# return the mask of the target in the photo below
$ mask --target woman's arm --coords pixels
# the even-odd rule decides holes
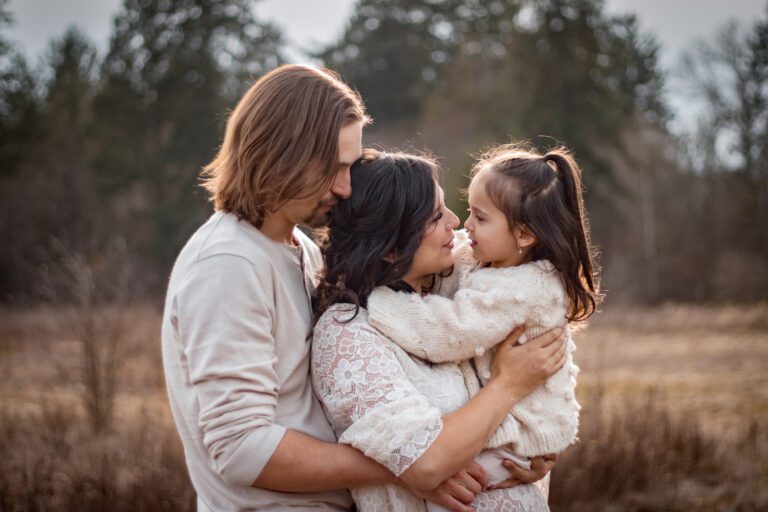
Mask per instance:
[[[336,430],[342,431],[339,442],[349,444],[386,467],[407,485],[415,488],[432,489],[465,466],[479,453],[488,437],[499,424],[513,404],[543,382],[559,365],[564,350],[558,330],[522,346],[501,352],[494,364],[494,377],[486,390],[457,411],[442,417],[439,409],[430,403],[430,399],[415,388],[387,340],[370,326],[359,321],[343,324],[320,321],[315,330],[315,339],[313,343],[312,376],[314,388]],[[517,339],[514,335],[505,346],[509,346]]]
[[[574,363],[572,356],[574,345],[566,328],[566,356],[564,366],[546,381],[546,385],[538,387],[511,408],[506,418],[489,439],[486,446],[492,448],[507,446],[518,454],[531,457],[536,455],[561,452],[576,440],[580,407],[576,399],[575,391],[578,368]],[[475,360],[479,373],[490,366],[490,361],[484,356]]]
[[[443,428],[437,438],[430,446],[400,477],[413,486],[429,488],[437,485],[459,469],[466,466],[484,447],[487,440],[506,416],[510,408],[558,371],[564,363],[566,353],[562,329],[557,328],[521,346],[513,346],[522,331],[518,330],[507,338],[497,351],[494,361],[491,381],[466,405],[443,417]]]

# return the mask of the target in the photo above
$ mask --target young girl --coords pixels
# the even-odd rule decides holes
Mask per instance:
[[[517,326],[525,325],[521,343],[559,325],[586,320],[593,312],[599,299],[581,193],[580,170],[567,150],[557,149],[543,155],[515,146],[502,146],[485,155],[474,167],[469,192],[470,215],[465,224],[466,232],[456,232],[454,255],[455,261],[453,276],[443,280],[439,295],[422,296],[379,287],[368,298],[368,322],[411,354],[435,363],[460,361],[472,358],[483,386],[489,379],[494,347]],[[525,467],[532,456],[559,453],[576,440],[579,407],[574,394],[578,367],[572,361],[573,342],[569,338],[567,363],[542,386],[518,403],[489,440],[487,446],[496,449],[483,452],[477,461],[488,471],[492,484],[505,480],[509,474],[501,465],[501,459],[510,459]],[[477,387],[468,380],[466,385]]]

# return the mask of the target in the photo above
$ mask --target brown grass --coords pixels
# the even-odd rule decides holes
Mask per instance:
[[[672,305],[654,309],[617,309],[598,314],[587,329],[577,333],[577,362],[582,368],[578,393],[583,406],[580,443],[565,451],[553,474],[550,502],[554,511],[758,511],[768,507],[768,411],[768,303],[744,307],[697,307]],[[43,510],[194,510],[194,497],[166,400],[160,359],[158,311],[149,306],[129,311],[129,327],[121,351],[122,360],[114,429],[101,435],[92,434],[75,388],[57,367],[77,364],[77,342],[65,335],[69,315],[53,310],[0,311],[0,371],[5,378],[0,383],[0,511]]]
[[[700,511],[766,510],[768,499],[768,433],[768,303],[744,307],[702,307],[671,305],[654,309],[610,310],[597,316],[586,330],[576,334],[578,350],[575,358],[582,369],[578,392],[583,408],[581,412],[580,443],[566,450],[553,473],[550,502],[553,510]]]

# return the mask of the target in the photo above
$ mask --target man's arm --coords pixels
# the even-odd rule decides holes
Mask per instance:
[[[398,482],[392,473],[351,446],[325,442],[275,423],[274,415],[279,387],[276,366],[275,340],[271,336],[274,308],[266,292],[273,284],[249,261],[234,255],[217,255],[199,261],[178,291],[175,300],[179,334],[182,339],[191,381],[199,404],[199,423],[204,442],[221,478],[231,485],[252,486],[287,492],[313,492]]]
[[[397,484],[408,488],[416,494],[451,511],[466,512],[472,509],[468,506],[487,483],[484,470],[475,463],[471,463],[466,470],[462,470],[431,491],[411,487],[384,467],[349,445],[323,442],[294,430],[288,430],[271,458],[259,476],[253,483],[254,487],[286,492],[312,492],[389,484]]]
[[[399,484],[399,480],[387,469],[349,445],[324,442],[294,430],[287,430],[280,443],[267,464],[253,483],[255,487],[287,492],[312,492],[378,485],[383,485],[388,483]]]
[[[222,480],[233,486],[250,486],[266,466],[282,442],[289,429],[274,422],[279,389],[275,343],[272,333],[275,315],[274,302],[268,292],[274,288],[268,273],[238,255],[219,254],[200,259],[176,292],[174,303],[177,313],[177,327],[185,358],[189,381],[194,390],[198,407],[198,424],[203,443]],[[319,445],[324,443],[314,440]]]

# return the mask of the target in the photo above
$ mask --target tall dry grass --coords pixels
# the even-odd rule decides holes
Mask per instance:
[[[46,405],[42,414],[4,413],[0,414],[0,510],[10,512],[33,511],[179,511],[194,510],[195,500],[176,434],[165,421],[158,421],[147,414],[113,432],[92,435],[88,420],[68,407],[51,403]]]
[[[643,400],[630,400],[617,409],[606,411],[606,402],[599,393],[588,398],[582,411],[580,442],[565,451],[553,473],[550,496],[550,503],[553,511],[708,511],[755,511],[768,509],[768,431],[755,418],[738,420],[740,435],[722,438],[707,432],[699,415],[675,416],[670,410],[675,406],[664,399],[663,392],[650,388]]]
[[[552,511],[756,511],[768,509],[768,400],[762,386],[766,381],[768,338],[763,314],[768,306],[734,311],[726,309],[654,309],[641,314],[621,311],[599,320],[578,336],[577,362],[583,367],[578,395],[583,407],[579,443],[564,452],[553,474],[550,497]],[[159,354],[159,316],[155,308],[139,308],[130,312],[121,365],[124,369],[116,399],[115,427],[94,435],[75,383],[67,382],[40,354],[56,358],[58,364],[77,364],[77,341],[64,336],[68,316],[54,311],[0,312],[0,370],[7,378],[0,382],[0,511],[194,510],[195,499],[165,398]]]

